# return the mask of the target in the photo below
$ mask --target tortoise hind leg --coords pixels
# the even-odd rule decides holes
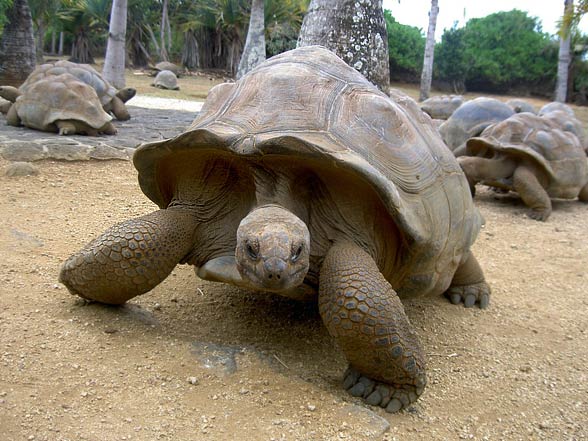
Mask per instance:
[[[59,279],[72,293],[87,299],[109,304],[122,304],[131,298],[149,291],[166,278],[177,264],[189,253],[193,246],[193,236],[196,223],[190,211],[177,209],[168,209],[157,211],[147,215],[126,221],[112,227],[77,253],[71,256],[62,266]]]
[[[578,197],[579,201],[584,202],[588,202],[588,183],[586,183],[582,188],[579,193]]]
[[[334,337],[349,361],[349,368],[344,378],[344,387],[354,396],[362,397],[368,404],[382,406],[389,412],[395,412],[414,402],[423,391],[426,383],[424,356],[416,334],[405,313],[399,298],[381,273],[370,255],[353,243],[334,244],[327,254],[320,271],[319,292],[319,312],[330,334]]]
[[[489,304],[491,291],[485,280],[483,272],[474,255],[470,252],[464,261],[458,267],[455,273],[450,286],[444,295],[454,304],[458,304],[463,302],[466,308],[472,307],[477,303],[481,309],[487,308]]]

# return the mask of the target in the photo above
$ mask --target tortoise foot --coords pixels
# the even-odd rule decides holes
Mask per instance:
[[[551,210],[530,210],[527,212],[527,216],[532,219],[539,221],[546,221],[550,215],[551,214]]]
[[[356,369],[349,367],[344,375],[343,386],[353,397],[361,397],[365,403],[374,406],[378,406],[384,408],[386,412],[393,413],[400,411],[416,401],[424,390],[426,383],[426,377],[423,375],[417,379],[417,385],[402,384],[390,384],[377,381],[360,374]]]
[[[453,305],[463,303],[466,308],[470,308],[476,305],[478,305],[480,309],[484,309],[488,307],[489,303],[491,290],[486,282],[480,282],[475,284],[456,286],[452,286],[446,291],[445,295]]]

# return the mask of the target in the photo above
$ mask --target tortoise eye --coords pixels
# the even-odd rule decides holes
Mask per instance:
[[[258,253],[257,251],[251,243],[247,243],[246,246],[246,250],[248,255],[251,259],[256,260],[258,257]]]
[[[303,250],[303,246],[302,244],[298,246],[298,248],[294,251],[292,256],[291,259],[292,262],[296,262],[299,258]]]

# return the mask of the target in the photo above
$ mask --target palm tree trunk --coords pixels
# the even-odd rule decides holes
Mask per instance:
[[[353,67],[361,73],[371,82],[387,94],[389,90],[389,65],[388,40],[382,5],[382,0],[311,0],[307,13],[304,18],[300,32],[298,42],[298,47],[318,44],[322,45],[333,51],[349,65]]]
[[[236,77],[239,78],[251,70],[257,65],[266,59],[265,31],[264,16],[264,0],[252,0],[251,12],[248,31],[244,48],[238,68]]]
[[[424,56],[423,68],[421,78],[419,101],[423,101],[429,97],[431,87],[432,79],[434,55],[435,37],[435,31],[437,18],[439,11],[438,0],[431,0],[431,9],[429,13],[429,21]]]
[[[127,0],[113,0],[111,14],[109,33],[103,71],[103,77],[118,89],[124,88],[126,84],[125,77],[126,33],[127,11]]]
[[[31,13],[28,5],[27,0],[14,0],[12,7],[6,13],[7,20],[0,43],[0,85],[6,85],[19,86],[35,68],[36,60],[36,51]]]
[[[160,57],[161,61],[168,61],[169,56],[168,54],[166,40],[165,36],[167,28],[168,14],[168,0],[164,0],[162,7],[162,14],[160,26]]]
[[[560,32],[560,43],[558,61],[558,66],[556,87],[554,100],[560,102],[565,102],[567,97],[568,70],[570,62],[570,51],[571,31],[569,23],[563,27]],[[564,15],[573,13],[573,0],[564,0]]]
[[[59,38],[58,55],[62,56],[64,52],[64,31],[60,31]]]

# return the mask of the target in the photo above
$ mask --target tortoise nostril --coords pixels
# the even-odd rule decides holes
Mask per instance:
[[[281,280],[282,275],[286,269],[286,263],[281,259],[275,258],[271,258],[265,261],[264,266],[266,280],[271,281],[276,281]]]

